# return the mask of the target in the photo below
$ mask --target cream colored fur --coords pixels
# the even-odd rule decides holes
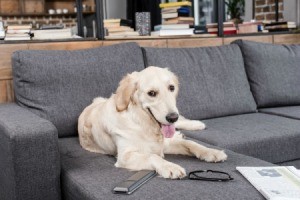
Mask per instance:
[[[166,69],[155,67],[149,67],[139,72],[133,72],[122,79],[116,92],[111,97],[107,99],[99,97],[94,100],[92,104],[85,108],[79,118],[78,128],[80,143],[83,148],[89,151],[117,156],[116,167],[126,168],[130,170],[156,170],[163,178],[183,178],[186,174],[185,170],[179,165],[169,162],[164,159],[164,154],[179,154],[198,157],[196,158],[210,162],[217,162],[227,160],[227,155],[222,151],[205,147],[192,141],[186,140],[180,132],[176,131],[175,135],[171,138],[164,138],[159,124],[170,124],[166,119],[167,114],[173,112],[179,113],[176,104],[176,99],[179,87],[178,79],[173,73]],[[200,121],[184,119],[181,115],[175,124],[176,128],[187,130],[202,130],[206,126]],[[158,94],[154,97],[149,96],[149,91],[154,91]],[[175,91],[170,91],[170,85],[175,86]],[[149,108],[153,115],[149,112]]]

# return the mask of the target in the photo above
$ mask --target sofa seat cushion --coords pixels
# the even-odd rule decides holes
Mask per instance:
[[[141,49],[136,43],[128,43],[105,47],[101,47],[90,49],[71,51],[65,51],[57,50],[53,51],[43,50],[32,50],[18,51],[13,54],[13,75],[15,95],[17,103],[27,108],[36,114],[52,122],[57,127],[59,137],[77,135],[77,120],[80,114],[86,106],[90,104],[94,98],[98,96],[109,97],[116,89],[121,78],[131,71],[141,71],[144,67],[144,63]]]
[[[264,199],[262,195],[244,178],[235,170],[236,166],[270,166],[273,164],[229,151],[225,151],[228,155],[228,160],[223,163],[206,163],[194,158],[186,156],[166,156],[167,160],[172,161],[184,167],[188,171],[208,169],[224,171],[229,173],[234,177],[234,181],[225,183],[217,182],[182,180],[169,180],[158,177],[152,179],[131,195],[118,195],[112,193],[112,189],[119,183],[125,180],[135,173],[125,169],[117,168],[113,165],[116,161],[114,157],[95,153],[91,153],[81,148],[77,138],[60,138],[59,145],[61,154],[62,174],[62,191],[64,199],[80,200],[117,199],[208,199],[212,200],[225,199],[243,199],[247,200],[258,199]]]
[[[257,104],[259,108],[270,107],[300,105],[300,63],[300,45],[280,45],[260,43],[242,40],[239,40],[234,42],[238,44],[241,48],[245,63],[245,66],[251,88]]]
[[[300,158],[300,121],[283,117],[267,114],[256,113],[252,114],[248,114],[224,117],[207,120],[203,122],[207,125],[207,129],[199,132],[191,132],[183,131],[188,136],[210,144],[222,147],[243,154],[251,156],[274,163],[283,162]]]
[[[300,170],[300,159],[296,160],[295,160],[279,163],[277,163],[277,165],[286,166],[293,166]]]
[[[289,106],[287,107],[282,107],[268,108],[260,109],[259,112],[271,114],[285,117],[289,118],[296,119],[300,120],[300,106]]]
[[[250,87],[246,76],[242,54],[237,44],[212,47],[170,49],[160,48],[144,48],[147,66],[155,65],[154,66],[166,67],[179,76],[180,88],[178,100],[178,108],[182,115],[191,119],[204,119],[224,116],[238,114],[248,113],[256,111],[256,104],[250,91]]]

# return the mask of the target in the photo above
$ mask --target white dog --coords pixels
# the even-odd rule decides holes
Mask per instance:
[[[227,160],[227,155],[222,151],[205,147],[195,142],[184,139],[183,135],[174,129],[195,130],[202,130],[206,126],[200,121],[186,119],[178,114],[178,110],[176,106],[176,99],[179,87],[178,78],[171,72],[167,69],[156,67],[149,67],[139,72],[133,72],[122,79],[116,92],[110,98],[106,99],[101,97],[94,99],[93,103],[84,109],[79,118],[78,128],[80,143],[84,149],[94,152],[113,155],[117,156],[117,161],[114,166],[125,168],[132,170],[156,170],[162,177],[174,179],[184,177],[186,174],[185,169],[178,165],[164,160],[164,154],[180,154],[184,155],[195,156],[199,159],[209,162],[217,162]]]

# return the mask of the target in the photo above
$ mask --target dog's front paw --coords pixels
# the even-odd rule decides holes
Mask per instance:
[[[206,126],[203,122],[196,120],[192,120],[190,126],[191,130],[203,130],[207,127]]]
[[[213,149],[208,149],[201,157],[201,159],[205,160],[207,162],[222,162],[226,160],[227,158],[227,156],[224,152],[224,151]]]
[[[162,168],[157,170],[158,174],[165,178],[176,179],[185,177],[186,175],[185,169],[178,165],[172,163],[168,163],[164,165],[161,167]]]

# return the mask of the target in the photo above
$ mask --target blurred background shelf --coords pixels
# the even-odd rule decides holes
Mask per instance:
[[[56,14],[42,13],[19,13],[15,14],[9,13],[10,14],[0,13],[0,16],[5,17],[3,18],[8,17],[39,17],[43,16],[50,17],[61,17],[65,16],[66,17],[71,16],[75,16],[78,14],[75,12],[70,12],[66,13],[62,13],[60,14],[54,13]],[[87,12],[83,12],[83,15],[91,15],[96,13],[93,11],[89,11]]]
[[[67,9],[69,13],[74,14],[75,12],[76,4],[74,0],[0,0],[0,16],[3,15],[10,15],[39,14],[43,14],[41,15],[48,14],[48,9]],[[87,0],[83,1],[86,6],[87,12],[94,11],[94,0]]]
[[[94,37],[100,39],[104,39],[104,30],[103,19],[127,19],[133,22],[131,28],[135,29],[135,12],[151,12],[151,27],[162,23],[161,14],[161,10],[159,4],[165,2],[171,2],[171,0],[104,0],[0,0],[0,20],[3,20],[4,25],[33,23],[33,28],[39,28],[42,24],[53,25],[60,23],[64,24],[68,27],[73,27],[77,25],[79,36]],[[234,21],[236,16],[232,14],[235,9],[229,8],[229,4],[233,2],[240,2],[243,6],[241,17],[244,22],[249,22],[253,19],[257,20],[272,21],[293,21],[299,28],[300,22],[300,0],[189,0],[192,2],[193,16],[198,23],[193,25],[207,28],[206,25],[210,23],[216,23],[218,27],[214,27],[217,31],[212,33],[217,33],[219,37],[252,36],[252,34],[263,35],[267,33],[243,33],[239,30],[238,34],[230,35],[226,35],[226,27],[223,27],[223,22]],[[49,14],[49,10],[58,10],[67,9],[69,13],[61,14]],[[269,34],[294,34],[293,30],[286,32],[275,32]],[[110,40],[125,40],[128,38],[107,38]],[[196,16],[195,7],[198,7],[198,13]],[[194,37],[206,37],[200,35]],[[158,36],[151,36],[152,39]],[[79,12],[75,12],[78,8]]]

